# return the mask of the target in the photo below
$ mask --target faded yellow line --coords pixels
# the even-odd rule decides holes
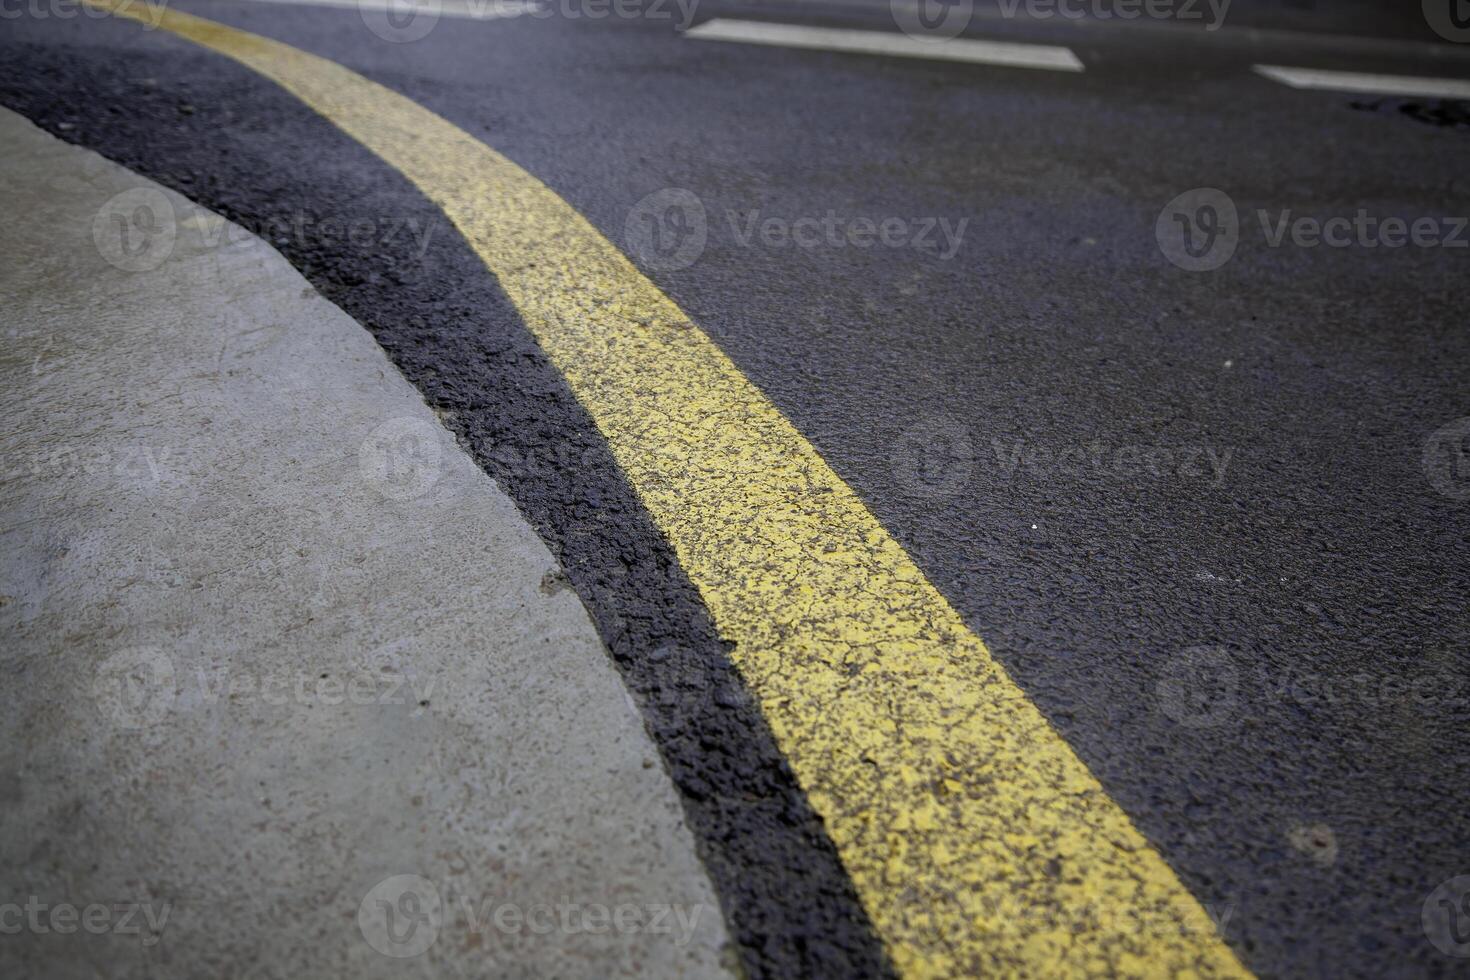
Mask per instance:
[[[581,215],[526,171],[427,109],[328,60],[206,20],[167,9],[160,26],[240,62],[277,82],[410,179],[443,210],[482,258],[608,441],[611,450],[699,590],[814,808],[822,817],[865,906],[898,969],[907,976],[1242,975],[1244,971],[1194,898],[914,563],[796,429],[706,336]]]

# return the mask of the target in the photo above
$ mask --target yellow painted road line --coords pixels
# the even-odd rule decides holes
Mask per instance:
[[[1242,975],[1244,969],[1212,929],[1204,910],[895,541],[793,426],[708,338],[579,213],[528,173],[444,119],[339,65],[273,41],[169,9],[160,25],[270,77],[410,179],[443,210],[483,259],[602,432],[624,471],[694,581],[815,809],[821,815],[862,900],[897,967],[907,976]]]

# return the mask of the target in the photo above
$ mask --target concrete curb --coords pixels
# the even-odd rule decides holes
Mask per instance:
[[[10,975],[408,975],[725,976],[726,931],[672,787],[584,610],[545,547],[509,501],[455,443],[363,329],[321,297],[267,244],[171,193],[2,111],[7,294],[14,296],[1,372],[6,414],[0,506],[0,621],[12,699],[0,728],[0,867],[20,931],[0,942],[0,971]]]

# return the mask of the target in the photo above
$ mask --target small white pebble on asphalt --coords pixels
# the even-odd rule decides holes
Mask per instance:
[[[1229,359],[1225,360],[1223,365],[1225,369],[1229,369],[1233,367],[1233,360]]]

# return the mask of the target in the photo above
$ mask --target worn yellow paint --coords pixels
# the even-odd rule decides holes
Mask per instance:
[[[570,205],[508,159],[425,108],[332,62],[264,38],[168,9],[160,26],[241,62],[278,83],[406,176],[443,210],[487,265],[602,432],[620,465],[697,586],[814,808],[820,815],[894,964],[906,976],[1010,975],[1235,976],[1245,972],[1193,897],[909,557],[798,431],[677,306]]]

